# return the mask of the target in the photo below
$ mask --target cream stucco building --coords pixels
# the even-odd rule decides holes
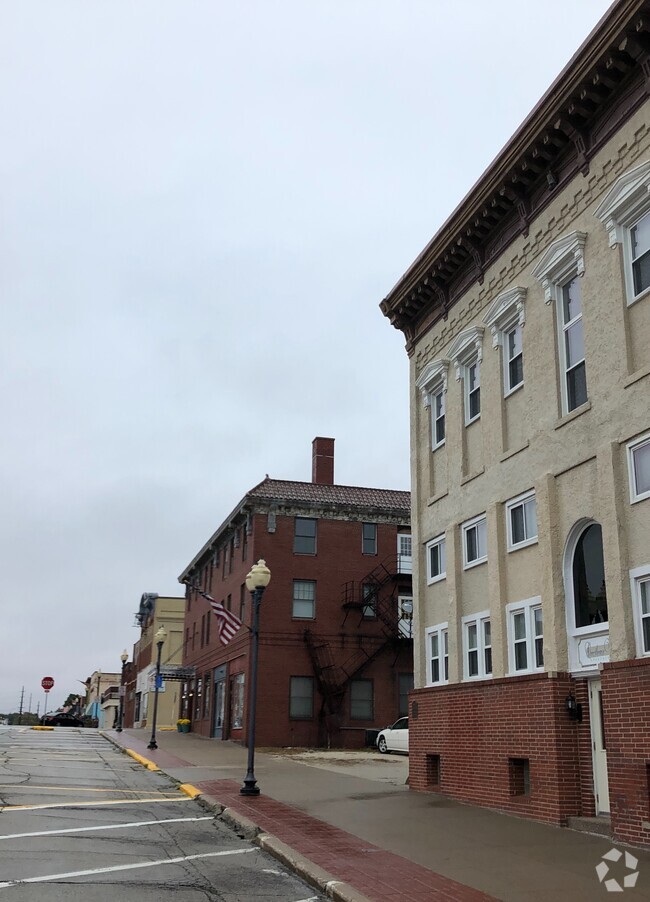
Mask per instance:
[[[616,836],[649,844],[650,698],[650,104],[648,100],[650,16],[647,2],[617,2],[485,174],[384,301],[382,311],[405,333],[410,361],[414,577],[415,685],[410,722],[411,785],[561,823],[575,815],[610,815]]]

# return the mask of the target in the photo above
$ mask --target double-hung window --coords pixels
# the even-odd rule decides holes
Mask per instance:
[[[555,302],[557,330],[557,345],[561,383],[560,392],[562,414],[568,414],[588,401],[583,316],[583,304],[580,278],[585,272],[584,251],[587,236],[584,232],[575,231],[552,243],[533,270],[533,276],[541,281],[547,305]]]
[[[536,498],[534,492],[529,492],[506,503],[506,508],[508,539],[508,550],[513,551],[537,542],[538,535]]]
[[[377,552],[377,524],[369,523],[362,523],[362,553],[365,555],[375,555]]]
[[[602,221],[609,234],[609,243],[612,248],[621,243],[623,249],[624,277],[628,305],[632,305],[646,295],[650,289],[650,160],[622,174],[612,186],[595,212],[596,217]]]
[[[463,561],[465,569],[481,564],[487,560],[487,522],[485,514],[480,515],[462,525],[463,549]]]
[[[464,664],[464,679],[479,679],[489,677],[492,673],[492,660],[491,627],[489,612],[483,612],[480,614],[463,617]]]
[[[354,720],[366,720],[371,721],[374,717],[374,690],[373,681],[369,679],[357,679],[350,682],[350,717]]]
[[[525,305],[526,289],[518,286],[501,293],[491,305],[484,319],[484,323],[491,329],[493,348],[502,348],[503,370],[503,393],[505,397],[523,385],[524,378],[523,357],[523,328],[525,321]]]
[[[292,616],[295,619],[315,619],[315,596],[316,582],[311,580],[293,580],[293,593]]]
[[[362,615],[363,619],[376,619],[377,615],[376,609],[377,601],[377,590],[374,584],[364,583],[361,588],[362,592],[362,600],[363,604],[362,611]]]
[[[482,326],[475,326],[461,332],[453,341],[448,351],[449,358],[453,361],[457,381],[463,380],[464,410],[464,422],[467,427],[481,416],[481,365],[483,354],[482,342],[484,330]]]
[[[444,444],[445,440],[445,415],[446,411],[445,390],[441,387],[431,395],[431,418],[432,440],[432,451]]]
[[[522,327],[517,325],[506,333],[505,337],[504,374],[504,380],[505,394],[509,394],[523,383],[523,358],[522,335]]]
[[[514,674],[539,671],[543,670],[544,665],[543,646],[543,622],[541,604],[541,598],[537,597],[520,602],[516,602],[506,606],[508,636],[509,644],[509,674]]]
[[[294,553],[301,554],[316,554],[317,519],[296,517],[295,522],[294,545]]]
[[[449,676],[448,623],[442,623],[425,630],[427,681],[428,685],[444,684],[448,682]]]
[[[650,498],[650,434],[647,434],[627,445],[628,462],[630,485],[630,498],[632,504]]]
[[[480,392],[480,361],[477,359],[465,367],[464,383],[465,387],[465,422],[467,426],[479,418],[481,409]]]
[[[440,581],[446,577],[446,549],[445,536],[441,535],[433,539],[426,544],[426,553],[427,583],[430,584]]]
[[[650,564],[643,567],[630,571],[632,594],[632,600],[634,608],[634,619],[637,644],[637,651],[639,656],[650,656]]]
[[[559,334],[561,366],[563,374],[563,397],[566,413],[570,412],[587,401],[587,388],[584,337],[582,310],[581,285],[579,277],[575,277],[561,286],[559,304]]]
[[[446,403],[448,360],[440,359],[426,365],[416,380],[416,387],[421,391],[425,406],[430,409],[431,446],[433,451],[444,445],[446,434]]]
[[[311,719],[313,715],[314,683],[314,677],[298,676],[292,676],[290,679],[290,688],[289,715],[291,719]]]

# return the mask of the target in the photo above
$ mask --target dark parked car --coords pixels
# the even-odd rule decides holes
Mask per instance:
[[[45,715],[40,721],[41,725],[52,726],[84,727],[83,721],[74,716],[66,714],[58,714]]]

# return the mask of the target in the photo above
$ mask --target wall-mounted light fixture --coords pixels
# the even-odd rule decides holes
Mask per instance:
[[[582,722],[582,704],[577,701],[573,693],[569,693],[565,701],[566,710],[571,721]]]

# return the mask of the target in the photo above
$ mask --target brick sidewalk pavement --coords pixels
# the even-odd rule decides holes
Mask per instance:
[[[196,789],[216,802],[257,825],[262,831],[276,837],[297,853],[374,902],[491,902],[494,897],[438,874],[407,859],[363,840],[356,836],[265,795],[247,797],[240,794],[240,784],[230,780],[195,782]],[[155,763],[163,770],[192,766],[189,762],[161,749],[149,750],[145,742],[128,735],[111,732],[110,739],[123,747],[127,747]]]

